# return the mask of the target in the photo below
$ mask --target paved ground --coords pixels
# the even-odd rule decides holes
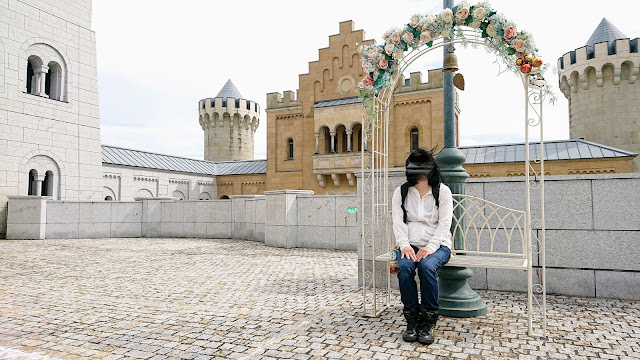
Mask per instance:
[[[427,347],[401,341],[400,305],[398,299],[380,318],[362,318],[361,313],[361,296],[351,280],[356,276],[356,255],[350,252],[269,248],[259,243],[225,240],[156,239],[0,241],[0,359],[74,359],[78,358],[131,359],[198,359],[225,358],[248,359],[288,358],[299,359],[401,359],[410,358],[433,359],[547,359],[640,359],[640,302],[549,296],[549,342],[526,336],[523,293],[481,292],[488,304],[489,315],[471,319],[444,318],[438,323],[437,343]]]

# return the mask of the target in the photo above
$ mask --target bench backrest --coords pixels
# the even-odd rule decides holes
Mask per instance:
[[[462,242],[462,247],[454,246],[459,250],[453,250],[457,254],[507,256],[526,257],[527,248],[526,243],[525,223],[526,219],[525,212],[504,207],[483,199],[468,195],[453,194],[454,219],[452,229],[454,244]]]

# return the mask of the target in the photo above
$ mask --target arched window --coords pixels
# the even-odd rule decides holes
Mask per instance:
[[[288,140],[287,138],[287,158],[288,160],[292,160],[294,157],[294,144],[293,139],[289,138]]]
[[[113,198],[109,195],[108,195],[103,199],[106,201],[113,201]]]
[[[362,139],[362,128],[361,124],[357,123],[352,127],[352,148],[354,152],[356,152],[361,151]]]
[[[46,171],[44,180],[42,183],[41,195],[44,196],[53,196],[53,172],[49,170],[50,171]]]
[[[411,146],[410,150],[412,151],[418,148],[419,148],[419,130],[415,127],[413,127],[410,131],[410,142]]]
[[[28,184],[28,195],[37,195],[37,182],[36,184],[37,176],[37,171],[35,169],[31,169],[29,173]]]
[[[48,65],[49,70],[46,75],[45,88],[45,92],[49,97],[51,99],[57,100],[61,100],[62,84],[62,70],[61,66],[57,63],[52,61]]]
[[[204,192],[199,195],[199,200],[211,200],[211,196],[208,192]]]
[[[180,200],[185,200],[186,197],[184,193],[179,190],[175,190],[174,192],[173,190],[172,197],[178,198],[176,199]]]
[[[335,142],[335,146],[334,148],[337,153],[343,153],[347,152],[347,138],[346,129],[344,125],[341,125],[336,128]]]
[[[330,132],[328,127],[325,126],[321,128],[321,132],[320,133],[321,137],[324,141],[324,154],[330,154],[331,152],[331,137]]]

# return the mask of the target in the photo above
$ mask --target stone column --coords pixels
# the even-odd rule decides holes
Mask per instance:
[[[336,133],[334,132],[330,132],[330,137],[331,153],[335,153],[335,137]]]
[[[42,188],[43,182],[45,178],[45,175],[38,174],[38,175],[35,181],[36,191],[36,196],[42,196]]]
[[[315,133],[315,154],[319,154],[319,133]]]
[[[276,247],[289,248],[293,248],[297,246],[298,233],[297,206],[297,195],[313,195],[314,191],[304,190],[277,190],[275,191],[265,191],[266,201],[266,214],[270,214],[265,219],[265,245]]]
[[[352,141],[351,135],[352,137],[352,131],[346,131],[347,139],[347,152],[352,152]]]
[[[165,201],[174,201],[176,198],[168,197],[135,197],[134,201],[142,201],[142,212],[141,237],[145,238],[158,238],[162,237],[161,230],[162,218],[161,203]]]
[[[46,208],[47,202],[46,198],[30,196],[8,196],[7,239],[45,239],[46,229]]]
[[[36,89],[35,94],[39,95],[40,96],[47,96],[45,90],[46,74],[48,73],[49,69],[46,65],[44,65],[34,68],[34,73],[36,76]]]

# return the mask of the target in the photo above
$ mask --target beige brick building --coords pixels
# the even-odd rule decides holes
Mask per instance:
[[[359,146],[362,142],[363,108],[356,92],[357,85],[363,75],[358,48],[358,44],[368,44],[373,41],[365,39],[364,30],[355,30],[352,20],[339,23],[339,34],[329,36],[329,47],[320,49],[318,61],[309,62],[309,73],[299,75],[299,90],[267,94],[267,173],[266,186],[268,190],[283,189],[301,189],[312,190],[317,194],[347,194],[356,192],[355,173],[360,172],[362,159]],[[423,81],[421,73],[412,73],[409,79],[401,79],[395,92],[390,111],[391,115],[390,144],[391,150],[390,167],[404,166],[404,162],[411,149],[418,146],[428,148],[443,144],[442,83],[442,74],[439,69],[428,72],[428,81]]]

